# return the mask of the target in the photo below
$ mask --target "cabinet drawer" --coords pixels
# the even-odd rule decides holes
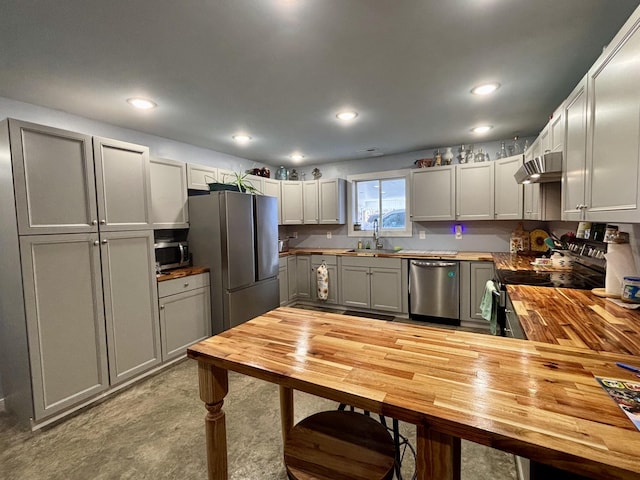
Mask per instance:
[[[342,266],[367,267],[390,268],[401,269],[401,258],[370,257],[344,256],[342,259]]]
[[[337,265],[337,257],[334,255],[312,255],[311,257],[312,261],[312,265],[317,266],[322,264],[323,262],[327,265]]]
[[[192,275],[169,280],[158,282],[158,296],[163,297],[180,293],[209,285],[209,273],[202,273],[200,274]]]

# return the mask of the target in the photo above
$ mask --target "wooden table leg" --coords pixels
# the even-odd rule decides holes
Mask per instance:
[[[224,398],[228,392],[228,371],[203,362],[198,362],[199,386],[200,398],[205,404],[207,411],[205,419],[208,475],[208,480],[227,480],[227,451],[225,415],[222,409]]]
[[[280,404],[281,422],[283,445],[284,446],[288,437],[289,432],[293,426],[294,421],[293,400],[293,391],[291,388],[280,386]]]
[[[416,458],[417,462],[416,470],[418,480],[436,479],[441,480],[460,480],[460,452],[461,442],[459,438],[440,433],[418,424],[417,429]]]

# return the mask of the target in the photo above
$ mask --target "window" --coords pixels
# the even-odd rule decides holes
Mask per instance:
[[[411,236],[411,223],[407,220],[408,200],[407,195],[408,173],[403,171],[395,171],[391,172],[379,172],[371,174],[350,176],[348,179],[351,187],[350,206],[351,219],[349,226],[349,235],[356,236],[365,236],[373,231],[375,222],[378,222],[378,226],[381,236]],[[353,224],[360,224],[360,231],[354,229]]]

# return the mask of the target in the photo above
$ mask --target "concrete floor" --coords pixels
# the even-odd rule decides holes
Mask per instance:
[[[205,410],[198,396],[196,362],[186,360],[56,425],[34,433],[19,429],[6,412],[0,413],[0,479],[6,480],[169,479],[203,479],[207,478],[203,421]],[[229,461],[229,478],[233,480],[285,480],[286,476],[281,461],[281,447],[278,386],[231,372],[229,378],[230,389],[225,404]],[[516,478],[513,456],[463,440],[462,451],[462,480],[512,480]],[[296,421],[318,411],[337,408],[336,403],[296,391],[295,396]],[[403,466],[403,478],[409,480],[413,473],[413,458],[408,454]],[[415,427],[401,423],[401,431],[415,446]]]

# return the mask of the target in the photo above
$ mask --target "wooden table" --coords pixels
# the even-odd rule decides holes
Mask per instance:
[[[465,439],[599,479],[640,479],[640,434],[594,379],[593,375],[638,380],[632,374],[615,366],[616,361],[639,364],[637,357],[493,336],[289,308],[279,308],[197,344],[188,350],[188,356],[198,361],[200,396],[207,409],[206,423],[209,479],[227,479],[226,438],[223,401],[228,389],[227,371],[231,370],[280,385],[283,431],[284,435],[293,424],[292,390],[300,390],[417,425],[417,479],[459,479],[460,439]]]

